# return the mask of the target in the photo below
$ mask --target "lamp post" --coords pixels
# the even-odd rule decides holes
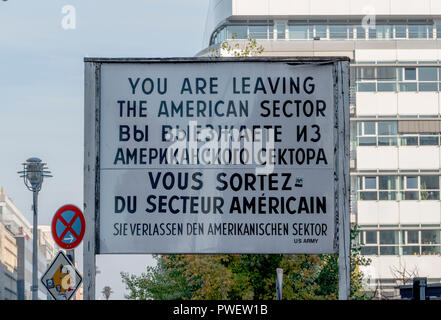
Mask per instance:
[[[42,184],[44,177],[53,177],[50,175],[50,171],[47,171],[46,163],[44,163],[38,158],[33,157],[26,160],[26,162],[22,164],[23,166],[23,171],[18,172],[23,179],[26,186],[29,190],[33,192],[33,256],[32,285],[31,289],[32,293],[32,300],[38,300],[38,223],[37,212],[38,193],[41,189]]]

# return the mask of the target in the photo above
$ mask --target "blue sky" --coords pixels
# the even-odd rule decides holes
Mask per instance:
[[[47,163],[54,176],[44,182],[39,198],[39,224],[50,224],[52,217],[58,208],[67,203],[72,203],[82,208],[83,198],[83,99],[84,57],[184,57],[193,56],[207,45],[203,41],[205,23],[209,0],[137,0],[123,1],[105,0],[83,1],[31,1],[10,0],[0,3],[0,184],[28,219],[32,222],[31,202],[32,196],[18,176],[17,171],[21,170],[21,163],[30,157],[37,156]],[[152,263],[152,257],[147,255],[127,256],[106,255],[97,257],[97,263],[101,272],[97,278],[97,289],[99,293],[105,285],[111,286],[115,292],[111,298],[123,299],[124,286],[121,282],[120,271],[140,274],[148,263]],[[67,30],[62,27],[63,14],[62,8],[68,4],[75,8],[76,28]],[[82,247],[76,250],[76,256],[82,267]]]

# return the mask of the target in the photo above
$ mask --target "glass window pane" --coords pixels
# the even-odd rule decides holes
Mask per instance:
[[[438,246],[422,246],[421,249],[421,254],[424,255],[439,255],[440,253],[440,247]]]
[[[364,187],[366,190],[373,189],[377,189],[377,177],[364,177]]]
[[[377,137],[359,137],[358,140],[358,145],[361,146],[376,146]]]
[[[399,200],[398,197],[398,192],[380,191],[379,194],[379,200],[384,200],[395,201]]]
[[[376,68],[374,67],[360,67],[358,68],[357,69],[357,79],[360,80],[376,80]]]
[[[417,230],[408,230],[407,233],[407,243],[410,244],[418,244],[419,242],[419,231]]]
[[[417,191],[407,191],[405,192],[401,192],[401,199],[404,200],[419,200],[419,192]]]
[[[268,37],[268,26],[249,26],[249,34],[250,38],[255,39],[267,39]]]
[[[378,146],[397,146],[397,137],[378,137]]]
[[[431,189],[439,189],[439,176],[421,176],[420,179],[420,187],[422,190]]]
[[[376,189],[376,177],[365,177],[365,188],[363,189],[367,190],[372,189]]]
[[[331,25],[330,27],[329,25],[330,38],[333,39],[346,39],[348,38],[347,34],[348,28],[348,26],[335,25]]]
[[[439,191],[421,191],[421,200],[439,200]]]
[[[277,38],[280,39],[285,39],[285,34],[286,24],[282,22],[278,22],[276,26],[277,28]]]
[[[364,135],[375,135],[376,133],[376,122],[370,121],[367,121],[363,122],[364,131]]]
[[[403,146],[417,146],[418,144],[418,137],[416,136],[405,136],[400,138],[400,145]]]
[[[375,92],[376,90],[376,83],[358,83],[357,86],[357,91],[360,92]]]
[[[419,246],[404,246],[402,247],[403,255],[419,255]]]
[[[421,243],[424,244],[440,244],[440,231],[438,230],[422,230],[421,233]]]
[[[379,232],[380,234],[380,244],[399,244],[399,232],[394,230],[383,230]]]
[[[292,39],[308,39],[308,26],[289,26],[289,38]],[[312,35],[311,36],[312,38]]]
[[[377,79],[380,80],[388,80],[392,81],[396,79],[396,68],[394,67],[377,67]]]
[[[435,67],[419,67],[418,70],[419,81],[437,81],[437,68]]]
[[[377,37],[377,32],[376,28],[369,28],[368,33],[369,40],[370,39],[376,39]]]
[[[379,82],[378,85],[378,91],[381,92],[392,92],[397,91],[396,88],[396,83],[388,82]]]
[[[406,179],[406,189],[418,189],[418,177],[414,176],[407,176]]]
[[[408,28],[409,38],[412,39],[412,38],[419,39],[426,39],[428,36],[428,26],[424,25],[409,25]]]
[[[417,83],[408,83],[403,82],[399,83],[399,91],[408,92],[418,91],[417,90]]]
[[[378,255],[378,247],[376,246],[362,246],[361,249],[360,253],[363,255]]]
[[[376,25],[377,34],[376,32],[377,38],[378,39],[388,39],[392,38],[392,26],[388,25],[378,25],[377,27]]]
[[[403,79],[408,80],[416,80],[416,68],[405,68],[405,74],[404,72],[405,78]]]
[[[382,190],[398,190],[397,179],[398,181],[397,176],[379,176],[379,189]]]
[[[439,137],[437,136],[420,136],[420,145],[439,145]]]
[[[379,121],[378,124],[378,135],[396,135],[398,132],[398,128],[397,130],[398,124],[396,121]]]
[[[399,255],[399,247],[397,246],[380,246],[380,255]]]
[[[420,82],[419,85],[419,91],[427,91],[431,92],[438,91],[438,83],[436,82]]]
[[[247,26],[227,26],[227,39],[246,39],[248,38],[247,31]]]
[[[366,32],[364,27],[358,26],[356,28],[357,39],[365,39],[366,37]]]
[[[377,231],[365,231],[365,243],[368,244],[377,244]]]
[[[372,201],[377,200],[377,193],[376,191],[370,192],[359,192],[359,200],[366,201]]]
[[[327,38],[327,26],[325,25],[316,25],[315,28],[316,34],[315,32],[315,37],[323,38]]]
[[[406,26],[404,25],[398,25],[396,26],[395,27],[395,37],[398,38],[406,38]]]

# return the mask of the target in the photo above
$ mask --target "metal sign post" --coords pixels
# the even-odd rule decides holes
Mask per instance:
[[[282,300],[282,296],[283,280],[283,269],[279,268],[277,268],[276,271],[276,300]]]
[[[342,300],[349,297],[349,64],[348,58],[314,57],[310,58],[223,58],[125,59],[85,58],[85,112],[84,209],[86,220],[86,237],[84,245],[84,259],[85,299],[95,299],[95,254],[161,254],[184,253],[207,254],[225,253],[268,254],[308,254],[339,253],[339,295]]]
[[[336,71],[336,76],[337,80],[335,85],[338,89],[335,91],[346,93],[342,95],[342,102],[337,113],[338,133],[337,166],[343,169],[338,171],[339,177],[337,178],[341,181],[340,188],[337,193],[338,199],[338,226],[339,230],[338,234],[339,240],[338,239],[339,269],[339,300],[350,300],[350,257],[351,253],[350,246],[350,202],[350,178],[349,174],[350,144],[350,134],[349,111],[350,107],[349,102],[349,64],[341,64]]]

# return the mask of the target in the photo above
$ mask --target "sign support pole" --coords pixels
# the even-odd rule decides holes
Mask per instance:
[[[95,236],[96,226],[96,216],[98,201],[97,186],[99,179],[99,168],[97,168],[99,152],[99,133],[98,129],[99,113],[99,73],[100,65],[95,63],[85,63],[85,96],[84,113],[85,121],[84,126],[85,130],[84,143],[85,147],[84,160],[84,212],[86,223],[86,229],[83,247],[83,266],[84,288],[84,300],[95,300],[96,255],[96,240]]]
[[[338,178],[341,182],[341,189],[338,190],[338,208],[339,230],[338,238],[339,250],[338,252],[339,256],[339,300],[349,300],[350,298],[350,215],[349,205],[350,189],[349,161],[350,153],[349,146],[350,140],[349,136],[350,132],[349,115],[349,80],[348,76],[349,72],[349,62],[338,62],[337,79],[337,99],[338,121],[340,125],[338,128],[340,137],[344,137],[343,141],[339,140],[338,155]]]

